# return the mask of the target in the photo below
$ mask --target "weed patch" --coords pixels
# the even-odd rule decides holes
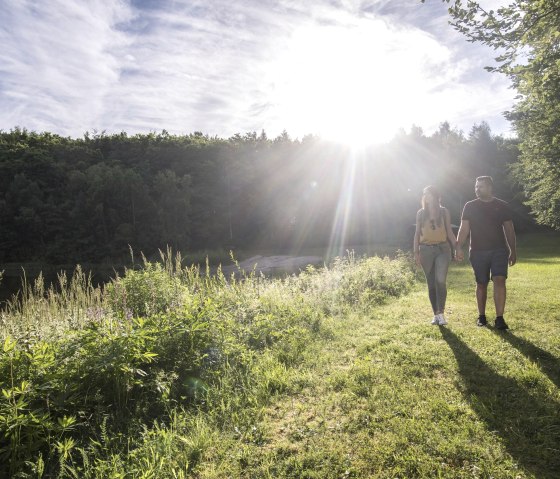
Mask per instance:
[[[2,313],[2,348],[0,356],[0,476],[16,477],[185,477],[216,453],[217,438],[258,448],[268,441],[262,423],[263,409],[274,397],[299,393],[311,383],[302,366],[312,344],[331,336],[329,317],[349,308],[368,308],[409,291],[414,278],[408,259],[353,258],[339,259],[331,266],[283,279],[269,279],[252,274],[239,278],[205,274],[197,267],[182,268],[180,257],[166,253],[159,264],[144,260],[143,268],[126,270],[103,288],[95,289],[79,269],[69,282],[63,275],[57,288],[46,288],[38,282],[12,301]],[[284,470],[295,477],[302,468],[295,463]],[[238,467],[251,468],[250,460],[239,458]]]

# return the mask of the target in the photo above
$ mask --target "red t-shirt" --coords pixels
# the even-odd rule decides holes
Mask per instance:
[[[487,202],[477,199],[467,202],[464,207],[461,219],[469,221],[470,227],[470,249],[476,251],[502,249],[507,249],[507,245],[503,228],[503,223],[512,219],[511,210],[506,202],[494,197],[491,201]]]

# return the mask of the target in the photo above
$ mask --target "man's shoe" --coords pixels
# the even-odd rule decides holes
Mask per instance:
[[[439,314],[439,325],[441,326],[446,325],[448,324],[444,315],[443,314]]]
[[[477,326],[482,327],[487,325],[487,320],[485,315],[479,315],[477,322]]]
[[[432,325],[439,325],[440,323],[439,315],[434,315],[434,316],[431,322]]]
[[[495,322],[495,328],[499,330],[505,330],[509,329],[509,328],[504,319],[503,316],[498,316],[500,317],[496,317]]]

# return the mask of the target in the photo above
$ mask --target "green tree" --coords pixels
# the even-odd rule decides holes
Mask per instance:
[[[499,53],[496,59],[496,65],[486,69],[507,75],[519,93],[518,101],[506,115],[513,123],[519,137],[520,158],[513,169],[514,175],[525,194],[528,204],[539,223],[560,229],[560,130],[560,110],[557,105],[560,101],[560,0],[513,0],[509,5],[493,10],[486,10],[477,2],[469,0],[465,5],[459,0],[442,0],[451,4],[449,12],[453,20],[451,24],[472,42],[479,42],[495,49]]]
[[[165,244],[170,245],[176,248],[181,247],[186,247],[188,243],[190,224],[190,195],[191,181],[189,176],[178,177],[173,171],[165,170],[156,175],[154,182],[154,189],[157,197],[156,204],[159,218],[162,224],[160,240],[162,246]]]

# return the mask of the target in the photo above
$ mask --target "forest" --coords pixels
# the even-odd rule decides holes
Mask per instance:
[[[89,133],[77,139],[17,128],[0,133],[0,262],[4,263],[42,262],[46,264],[119,263],[133,251],[150,256],[169,246],[186,255],[196,251],[266,248],[296,254],[306,247],[334,247],[342,251],[350,245],[386,242],[408,245],[423,186],[434,184],[441,190],[443,204],[450,209],[453,223],[458,225],[463,204],[474,197],[473,180],[481,174],[495,177],[495,195],[511,203],[518,232],[537,227],[525,205],[521,186],[515,181],[511,171],[519,155],[517,140],[493,135],[487,123],[475,124],[467,135],[445,122],[429,137],[418,127],[398,133],[390,143],[358,151],[311,136],[293,140],[286,132],[271,140],[265,132],[238,134],[225,140],[198,132],[176,136],[166,132],[134,135]]]

